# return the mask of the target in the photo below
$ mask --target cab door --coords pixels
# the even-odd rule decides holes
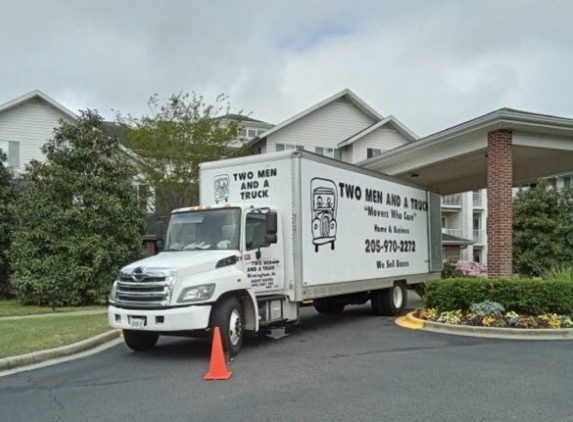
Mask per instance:
[[[284,260],[282,240],[281,224],[278,223],[277,242],[270,244],[266,241],[266,212],[267,211],[257,210],[250,210],[245,213],[245,227],[243,239],[244,263],[249,282],[256,294],[276,293],[283,290],[284,284]]]

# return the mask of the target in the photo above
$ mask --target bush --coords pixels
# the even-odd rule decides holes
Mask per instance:
[[[482,302],[473,304],[469,307],[469,311],[479,316],[483,317],[492,316],[498,318],[502,316],[505,311],[504,307],[499,303],[487,300]]]
[[[15,222],[14,212],[12,207],[17,197],[13,184],[13,171],[6,165],[7,155],[0,148],[0,298],[10,296],[11,290],[9,282],[10,270],[10,266],[7,253],[10,247],[10,241]]]
[[[143,212],[133,185],[136,169],[120,150],[118,140],[103,129],[101,116],[88,110],[72,123],[63,123],[55,130],[53,138],[41,148],[46,157],[45,162],[32,161],[27,167],[24,176],[26,188],[15,206],[17,220],[9,253],[12,271],[11,283],[22,303],[29,304],[59,306],[105,303],[108,293],[120,267],[142,257],[141,237],[143,230]]]
[[[436,308],[442,311],[456,310],[460,309],[466,311],[474,304],[490,300],[499,303],[508,311],[520,312],[537,315],[548,313],[567,314],[573,312],[573,281],[569,280],[499,279],[465,278],[435,280],[427,283],[423,300],[425,308]]]
[[[441,278],[444,279],[459,277],[463,277],[463,273],[456,267],[456,264],[450,261],[447,261],[443,263],[443,267],[441,275]]]

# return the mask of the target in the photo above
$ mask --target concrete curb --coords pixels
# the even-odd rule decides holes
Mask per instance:
[[[573,340],[573,329],[526,329],[510,328],[484,327],[464,326],[441,323],[419,319],[413,316],[414,312],[410,312],[405,316],[397,319],[396,324],[405,328],[418,329],[438,333],[473,337],[518,340]]]
[[[111,330],[96,336],[72,344],[51,349],[14,356],[0,359],[0,371],[9,370],[20,367],[34,364],[79,353],[106,343],[120,337],[122,331],[118,330]]]

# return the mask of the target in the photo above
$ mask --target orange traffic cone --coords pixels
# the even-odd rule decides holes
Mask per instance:
[[[207,380],[227,380],[232,377],[232,372],[228,371],[226,362],[223,350],[220,332],[219,327],[214,327],[213,341],[212,346],[211,358],[209,371],[205,374],[204,379]]]

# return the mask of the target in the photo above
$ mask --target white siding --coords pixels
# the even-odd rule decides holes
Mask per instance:
[[[397,131],[385,127],[377,129],[353,143],[353,162],[358,162],[367,159],[367,148],[373,148],[385,150],[390,150],[408,143],[407,139]]]
[[[276,151],[276,143],[299,145],[303,145],[306,150],[314,152],[316,147],[336,148],[337,144],[376,122],[363,113],[351,103],[343,99],[339,99],[309,114],[272,134],[268,137],[267,152]]]
[[[23,171],[26,165],[33,159],[43,161],[44,157],[40,149],[53,134],[53,129],[59,125],[59,119],[71,120],[66,116],[52,106],[42,100],[35,98],[15,108],[0,114],[0,140],[5,141],[14,141],[19,142],[20,157],[19,162],[20,162],[19,171]]]

